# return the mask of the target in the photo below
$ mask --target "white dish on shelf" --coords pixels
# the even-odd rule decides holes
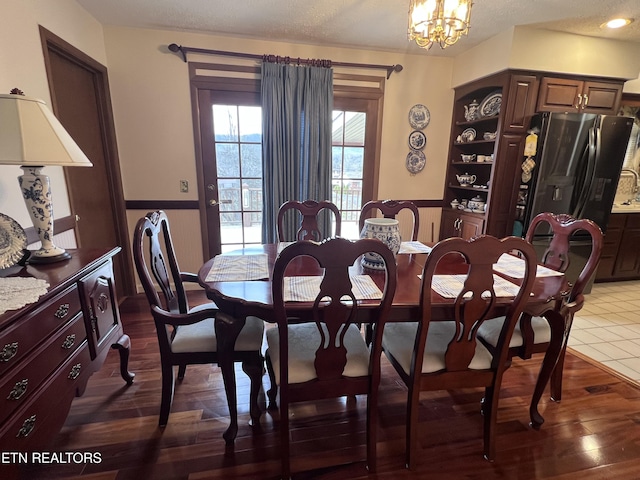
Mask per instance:
[[[473,128],[467,128],[460,134],[461,142],[465,143],[474,141],[477,135],[477,131]]]
[[[472,212],[475,213],[485,213],[484,209],[472,209]]]
[[[479,110],[481,117],[491,117],[497,115],[500,111],[502,99],[502,94],[499,90],[491,93],[484,98],[480,105]]]

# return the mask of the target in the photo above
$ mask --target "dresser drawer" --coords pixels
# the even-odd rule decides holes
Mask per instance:
[[[74,285],[53,298],[45,305],[28,316],[21,319],[0,332],[0,375],[12,367],[43,339],[48,337],[57,329],[80,312],[81,306],[77,286]]]
[[[86,338],[86,331],[82,315],[78,314],[74,319],[69,322],[54,336],[17,365],[15,369],[8,371],[0,380],[0,422],[4,421],[13,411],[25,403],[42,382],[83,343]]]
[[[0,432],[0,451],[29,451],[47,446],[53,439],[63,424],[80,382],[86,382],[91,370],[90,365],[91,361],[87,341],[76,351],[36,393],[30,397],[23,407],[14,414]]]

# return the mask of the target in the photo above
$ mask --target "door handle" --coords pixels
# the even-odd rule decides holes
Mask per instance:
[[[575,108],[579,110],[582,104],[583,98],[582,94],[578,94],[578,102]]]
[[[214,199],[211,199],[210,201],[209,199],[209,205],[211,206],[215,206],[219,203]]]

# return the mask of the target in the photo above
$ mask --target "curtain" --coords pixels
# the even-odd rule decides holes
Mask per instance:
[[[287,200],[332,200],[331,179],[332,175],[331,160],[333,89],[333,71],[329,68],[310,66],[300,66],[262,62],[261,85],[263,135],[263,243],[277,242],[276,220],[279,207]],[[293,239],[298,226],[290,217],[285,224],[285,237]],[[322,217],[319,226],[322,232],[331,232],[329,215]]]

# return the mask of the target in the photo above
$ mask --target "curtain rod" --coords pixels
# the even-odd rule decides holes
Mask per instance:
[[[185,63],[187,62],[187,53],[194,53],[214,55],[229,56],[252,59],[261,60],[266,56],[263,55],[224,51],[182,46],[174,43],[167,46],[171,52],[180,53],[182,58]],[[331,62],[332,66],[349,67],[362,68],[381,69],[386,70],[387,74],[387,80],[393,72],[399,72],[403,70],[403,66],[399,64],[393,65],[382,65],[344,62]],[[291,58],[291,61],[303,64],[309,61],[299,58]],[[267,55],[267,57],[276,57],[271,55]]]

